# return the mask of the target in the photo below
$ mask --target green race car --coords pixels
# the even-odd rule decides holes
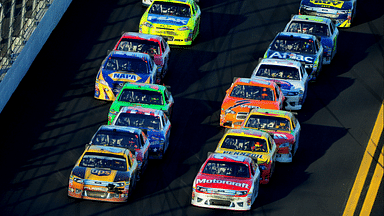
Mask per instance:
[[[133,83],[126,83],[121,90],[115,100],[112,104],[109,111],[108,116],[108,124],[111,124],[116,116],[123,107],[130,106],[137,106],[161,110],[170,118],[171,117],[174,100],[170,91],[164,86],[155,84]]]
[[[191,45],[193,40],[197,37],[199,33],[201,10],[194,0],[154,0],[140,19],[139,32],[142,33],[162,36],[167,39],[168,44],[173,45]]]

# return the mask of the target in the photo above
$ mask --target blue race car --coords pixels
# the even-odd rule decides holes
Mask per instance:
[[[120,91],[124,84],[128,82],[141,83],[148,83],[152,84],[156,82],[157,67],[155,63],[152,59],[149,54],[143,53],[130,52],[122,51],[111,51],[108,55],[103,61],[96,77],[94,97],[98,99],[110,101],[114,101],[117,95]]]
[[[268,58],[289,59],[298,61],[305,65],[306,70],[309,75],[309,80],[314,81],[316,80],[322,68],[323,58],[323,48],[316,36],[307,34],[299,33],[279,32],[270,45],[264,55],[264,58]]]
[[[313,16],[301,15],[295,15],[285,27],[284,32],[290,32],[310,34],[314,35],[319,38],[324,50],[323,59],[323,64],[330,64],[333,58],[337,51],[337,42],[339,34],[339,30],[337,28],[331,20],[327,18]]]
[[[97,145],[114,147],[118,147],[128,149],[135,155],[138,163],[138,174],[137,178],[140,179],[146,168],[148,164],[149,154],[149,149],[150,143],[145,130],[141,130],[136,128],[131,127],[127,127],[106,125],[102,125],[93,136],[91,140],[87,146],[92,145]]]
[[[334,22],[337,27],[350,27],[356,14],[356,8],[357,0],[301,0],[299,11],[299,15],[306,15],[319,16],[329,18]]]
[[[150,144],[149,149],[149,159],[162,159],[169,145],[170,134],[171,130],[171,123],[166,114],[162,110],[158,110],[149,108],[138,107],[134,107],[123,107],[118,114],[112,123],[112,125],[133,127],[141,129],[146,130]]]

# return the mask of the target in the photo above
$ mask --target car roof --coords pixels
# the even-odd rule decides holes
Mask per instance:
[[[330,19],[322,17],[317,16],[301,15],[294,15],[291,20],[294,21],[304,21],[320,23],[329,24],[332,22]]]
[[[157,91],[162,92],[166,90],[166,87],[162,85],[155,84],[141,83],[134,83],[128,82],[126,83],[125,83],[122,89],[139,89],[146,90]]]
[[[163,116],[164,112],[161,110],[156,109],[148,108],[134,106],[130,106],[128,107],[123,107],[120,111],[120,113],[126,113],[139,114],[148,115],[157,116],[159,117]]]
[[[165,2],[180,3],[188,3],[192,4],[194,0],[155,0],[154,1],[161,2]]]
[[[211,153],[213,154],[209,155],[206,161],[210,160],[219,161],[234,162],[239,163],[243,163],[248,162],[249,164],[252,160],[251,158],[247,156],[237,155],[232,155],[221,153]]]
[[[272,65],[279,65],[293,67],[299,68],[301,67],[301,63],[297,61],[293,60],[285,59],[267,58],[265,58],[261,60],[260,64],[262,64],[267,65],[265,64]]]
[[[124,38],[136,39],[145,40],[154,41],[158,41],[162,40],[162,37],[157,35],[153,35],[147,34],[136,32],[125,32],[122,36],[121,38],[123,39]]]
[[[266,109],[258,108],[256,109],[252,109],[249,115],[256,114],[270,115],[279,116],[286,116],[291,118],[294,115],[291,112],[282,110],[278,110]]]
[[[140,134],[142,132],[141,129],[140,129],[133,127],[122,126],[110,125],[103,125],[99,127],[98,131],[102,131],[101,130],[105,131],[120,132],[124,132],[136,134]]]
[[[257,86],[259,85],[263,86],[267,86],[271,87],[275,85],[276,84],[272,81],[267,80],[263,79],[253,78],[237,78],[234,82],[233,84],[239,85],[243,84],[244,85],[253,85]]]
[[[246,129],[229,129],[225,134],[225,136],[230,135],[245,136],[249,137],[250,136],[261,138],[267,139],[269,135],[269,133],[262,131],[251,129],[252,130]]]
[[[114,147],[107,146],[95,145],[90,145],[85,151],[85,153],[91,152],[94,153],[111,154],[117,155],[121,155],[121,156],[125,155],[126,148]]]
[[[134,52],[124,51],[111,51],[109,55],[109,56],[114,57],[127,58],[131,58],[142,59],[148,61],[150,61],[151,57],[150,58],[149,54],[143,53]]]
[[[284,39],[293,38],[311,39],[315,40],[317,38],[313,35],[301,33],[285,32],[281,32],[277,34],[276,39],[279,38],[279,39],[284,38]]]

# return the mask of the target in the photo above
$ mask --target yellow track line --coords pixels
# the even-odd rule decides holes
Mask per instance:
[[[355,211],[362,190],[368,173],[369,169],[370,168],[375,151],[383,130],[383,124],[384,120],[383,115],[383,104],[382,104],[377,118],[368,144],[364,153],[363,159],[350,194],[344,211],[343,216],[353,215]]]
[[[384,148],[383,148],[380,154],[378,162],[376,166],[375,171],[370,184],[366,197],[363,204],[362,209],[360,213],[360,216],[365,216],[370,215],[371,210],[376,198],[384,173],[384,161],[383,156],[384,152]]]

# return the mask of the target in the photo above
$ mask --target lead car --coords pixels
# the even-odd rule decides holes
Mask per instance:
[[[249,157],[245,156],[216,153],[212,153],[203,164],[193,183],[191,204],[195,206],[209,208],[235,210],[250,210],[253,203],[258,195],[259,187],[260,172],[257,164]]]

